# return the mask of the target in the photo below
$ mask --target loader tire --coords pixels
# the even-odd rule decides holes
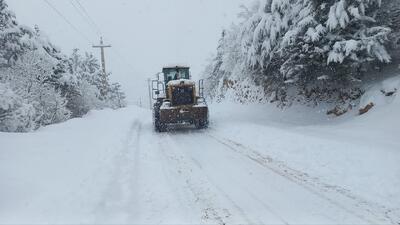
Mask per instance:
[[[206,120],[199,120],[195,121],[195,127],[198,129],[204,129],[208,127],[208,121]]]
[[[153,122],[154,128],[156,132],[163,132],[167,131],[167,127],[165,123],[162,123],[161,119],[160,118],[160,108],[162,104],[162,102],[161,101],[157,101],[154,105],[153,112]]]
[[[162,123],[160,119],[159,111],[155,111],[154,114],[154,126],[156,131],[159,132],[163,132],[167,131],[167,127],[166,124]]]
[[[164,123],[158,122],[158,123],[156,122],[155,126],[155,130],[160,133],[162,132],[166,132],[167,131],[167,127]]]

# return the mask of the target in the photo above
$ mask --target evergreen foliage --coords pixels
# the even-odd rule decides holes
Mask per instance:
[[[397,22],[398,6],[389,10],[391,21],[386,21],[378,19],[384,9],[381,5],[398,0],[386,1],[374,0],[263,0],[255,2],[248,7],[242,7],[241,22],[224,31],[217,50],[217,55],[206,69],[207,89],[211,98],[220,99],[225,97],[229,93],[235,93],[235,99],[241,101],[276,101],[281,105],[289,105],[296,101],[314,105],[323,102],[329,102],[347,105],[359,98],[363,91],[361,85],[366,71],[379,66],[384,66],[392,62],[392,52],[387,50],[390,43],[398,41],[398,36],[392,34],[399,31]],[[260,96],[251,98],[251,92]],[[255,86],[261,90],[254,91]],[[244,90],[247,86],[249,91]]]

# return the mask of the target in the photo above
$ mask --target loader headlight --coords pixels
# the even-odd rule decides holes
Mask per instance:
[[[162,106],[162,108],[169,108],[171,105],[170,101],[168,100],[164,100]]]

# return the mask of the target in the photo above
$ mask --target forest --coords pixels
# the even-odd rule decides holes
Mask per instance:
[[[81,117],[93,109],[112,108],[117,109],[125,106],[125,96],[119,83],[111,83],[109,78],[110,74],[104,74],[97,59],[90,53],[83,53],[75,48],[70,55],[66,55],[53,44],[46,35],[38,26],[31,28],[19,24],[14,13],[10,10],[4,0],[0,0],[0,131],[9,132],[25,132],[34,130],[40,127],[65,121],[71,118]]]
[[[287,107],[296,104],[304,104],[309,106],[328,105],[339,115],[347,111],[357,105],[366,88],[367,84],[381,80],[392,70],[397,69],[400,63],[400,1],[393,0],[265,0],[255,2],[247,6],[243,6],[240,15],[240,22],[223,31],[219,43],[216,54],[210,62],[204,72],[209,97],[217,102],[226,99],[241,102],[251,102],[274,103],[280,107]]]

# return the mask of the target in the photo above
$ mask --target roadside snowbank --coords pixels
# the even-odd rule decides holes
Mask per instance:
[[[263,105],[239,105],[232,103],[213,104],[211,108],[212,127],[218,130],[217,134],[222,134],[226,137],[235,140],[251,148],[286,164],[291,168],[303,171],[327,184],[336,185],[348,190],[364,199],[397,209],[398,217],[400,217],[400,159],[400,144],[398,140],[400,132],[400,98],[397,92],[390,96],[384,96],[382,90],[399,90],[400,77],[398,76],[371,87],[363,97],[362,104],[368,104],[371,100],[376,105],[369,112],[359,117],[357,109],[341,117],[334,118],[327,116],[325,108],[313,108],[298,106],[285,109],[279,109],[273,106]]]
[[[107,169],[112,167],[112,159],[122,146],[133,120],[140,119],[143,110],[134,107],[117,110],[92,111],[83,118],[71,120],[61,124],[53,125],[40,129],[36,132],[23,134],[7,133],[0,133],[1,148],[0,153],[0,223],[5,224],[23,223],[32,224],[61,223],[93,223],[93,214],[90,210],[99,202],[109,178]]]

